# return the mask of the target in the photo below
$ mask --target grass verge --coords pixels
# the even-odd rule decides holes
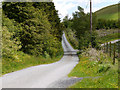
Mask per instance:
[[[48,57],[46,58],[42,56],[39,56],[37,57],[26,54],[22,53],[24,52],[19,52],[18,54],[14,55],[15,59],[14,60],[9,58],[5,58],[7,59],[3,58],[2,63],[2,75],[16,71],[26,68],[32,66],[34,66],[42,64],[49,64],[57,61],[61,59],[63,55],[63,54],[59,56],[52,58]]]
[[[101,76],[98,78],[85,78],[79,82],[78,82],[73,85],[69,87],[71,88],[118,88],[118,62],[116,58],[116,62],[114,66],[112,63],[112,59],[106,54],[101,51],[98,51],[94,49],[88,49],[81,54],[79,54],[79,57],[80,61],[68,76],[71,77],[94,77]]]

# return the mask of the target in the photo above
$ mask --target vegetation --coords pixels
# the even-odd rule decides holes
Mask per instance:
[[[89,30],[90,31],[89,29],[90,27],[90,22],[89,18],[90,20],[90,16],[89,12],[88,14],[85,13],[83,8],[79,6],[78,7],[78,12],[77,10],[74,14],[73,12],[73,17],[72,19],[67,16],[63,19],[63,23],[66,29],[65,32],[66,30],[66,37],[67,35],[72,45],[73,46],[78,49],[81,50],[86,48],[87,46],[88,48],[92,40],[92,47],[96,47],[98,46],[96,42],[96,35],[98,35],[94,33],[96,32],[93,33],[91,38]],[[93,30],[95,31],[95,27],[96,19],[95,15],[93,15],[93,23],[94,21],[93,26]],[[73,34],[71,36],[70,33],[74,32],[72,33],[74,33],[74,37]],[[74,39],[71,38],[75,37],[74,38]],[[78,42],[78,44],[76,43]],[[77,42],[76,41],[77,39]],[[75,46],[76,45],[78,46]]]
[[[118,21],[118,4],[114,4],[116,5],[111,5],[101,9],[95,12],[97,16],[97,19],[112,20],[114,20]]]
[[[114,40],[119,39],[118,34],[119,36],[118,31],[117,29],[119,28],[118,23],[119,22],[114,19],[109,19],[99,18],[100,13],[99,15],[96,11],[96,13],[93,13],[93,30],[91,35],[90,32],[90,14],[88,13],[84,13],[84,9],[82,7],[78,6],[78,11],[74,13],[73,14],[73,18],[68,18],[68,16],[67,16],[63,19],[63,23],[66,29],[65,28],[66,35],[69,41],[72,45],[74,47],[80,50],[80,52],[78,52],[78,54],[80,61],[78,64],[72,71],[68,76],[71,77],[79,78],[80,77],[84,77],[83,80],[71,86],[70,88],[118,88],[118,58],[114,61],[116,61],[115,65],[113,65],[113,61],[111,57],[108,56],[108,54],[103,52],[100,47],[100,44]],[[74,39],[74,37],[78,39],[78,45],[74,43],[76,42]],[[89,48],[89,47],[93,47],[94,48]],[[99,11],[102,12],[102,11],[103,10]],[[74,34],[74,36],[73,38],[73,34]],[[107,12],[106,10],[105,12]],[[77,46],[74,46],[75,45]]]
[[[111,34],[118,33],[118,29],[107,29],[109,30],[103,29],[99,29],[101,30],[96,30],[97,33],[99,37],[101,37]]]
[[[4,74],[12,72],[26,68],[32,66],[34,66],[42,64],[47,64],[55,62],[61,59],[62,58],[62,54],[61,56],[59,56],[51,58],[49,58],[51,57],[47,55],[46,57],[40,56],[36,57],[36,56],[26,54],[22,52],[16,52],[18,53],[14,54],[14,59],[9,58],[5,59],[3,59],[2,64],[3,68],[2,66],[2,74]]]
[[[95,13],[97,17],[97,21],[98,19],[96,29],[114,29],[119,27],[118,18],[118,12],[119,14],[118,9],[118,4],[114,4],[116,5],[111,5],[103,8],[95,12]]]
[[[66,28],[68,29],[65,29],[65,34],[67,39],[71,45],[74,49],[77,49],[79,45],[79,43],[75,35],[75,31],[74,33],[71,29]]]
[[[60,19],[56,10],[53,2],[44,3],[42,2],[5,2],[4,1],[2,10],[3,10],[2,18],[3,20],[2,24],[3,30],[3,34],[2,38],[3,38],[2,42],[3,46],[2,48],[3,58],[3,63],[2,67],[3,69],[3,73],[6,73],[11,72],[18,69],[23,69],[20,67],[23,67],[35,65],[42,64],[42,62],[46,63],[51,62],[58,60],[56,57],[61,57],[59,56],[63,55],[63,51],[61,43],[62,35],[62,24],[60,23]],[[34,64],[30,64],[31,61]],[[54,13],[54,17],[53,15]]]
[[[64,20],[63,18],[63,23],[66,29],[65,31],[67,31],[66,34],[67,37],[73,47],[78,49],[81,50],[87,48],[88,48],[91,44],[93,48],[96,47],[94,48],[99,48],[99,44],[104,43],[104,42],[118,39],[118,34],[117,36],[118,30],[116,33],[116,31],[119,27],[118,21],[116,20],[110,20],[110,19],[108,20],[100,18],[97,17],[100,16],[96,13],[93,13],[93,31],[91,36],[90,31],[90,14],[88,13],[84,13],[84,9],[82,7],[78,6],[78,12],[77,10],[74,14],[73,12],[73,18],[68,18],[68,16],[65,16]],[[75,38],[76,38],[79,43],[80,44],[76,44],[76,40],[72,38]],[[103,34],[104,33],[102,37],[101,36],[99,33],[100,30]],[[74,37],[73,36],[72,34],[71,36],[71,32],[74,32]],[[111,34],[112,33],[107,33],[107,31],[111,32],[115,32]],[[112,30],[115,29],[114,31]],[[110,34],[112,35],[107,35]]]
[[[114,20],[108,20],[102,19],[98,19],[96,27],[97,30],[102,29],[107,29],[105,30],[110,29],[115,29],[119,27],[119,25],[118,21]]]
[[[117,36],[120,35],[120,33],[112,33],[114,34],[105,35],[107,36],[97,37],[97,40],[99,43],[100,44],[107,42],[113,41],[119,39],[120,39],[120,37]]]
[[[79,63],[72,71],[68,76],[77,77],[87,77],[89,78],[84,78],[79,82],[78,82],[70,87],[71,88],[118,88],[118,61],[116,58],[116,62],[114,66],[112,63],[112,59],[106,54],[101,51],[98,51],[94,49],[89,48],[81,54],[79,54],[80,63],[79,61]]]

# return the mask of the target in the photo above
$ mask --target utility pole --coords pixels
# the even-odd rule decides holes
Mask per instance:
[[[91,47],[92,45],[92,1],[90,0],[90,28],[91,40]]]

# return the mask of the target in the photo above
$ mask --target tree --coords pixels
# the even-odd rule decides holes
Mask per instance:
[[[19,36],[20,41],[22,46],[20,50],[24,52],[25,53],[38,56],[39,55],[44,55],[46,53],[50,55],[52,57],[57,55],[63,51],[61,51],[62,49],[61,40],[60,40],[62,36],[61,33],[62,30],[60,30],[61,26],[60,20],[59,20],[57,12],[54,7],[54,4],[52,3],[46,3],[46,4],[41,2],[35,3],[37,2],[5,2],[3,5],[3,12],[10,20],[14,20],[16,24],[17,30],[16,35]],[[53,15],[52,18],[50,16],[52,15],[55,14],[54,21],[50,22],[51,19],[52,21]],[[37,5],[41,5],[45,8],[43,9],[41,9],[41,7]],[[47,10],[48,8],[52,10],[52,12],[51,12]],[[55,28],[55,27],[59,27],[60,28]],[[49,6],[52,5],[51,7]]]

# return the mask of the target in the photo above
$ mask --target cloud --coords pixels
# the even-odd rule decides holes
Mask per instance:
[[[85,12],[89,12],[89,1],[91,0],[53,0],[54,4],[55,2],[55,7],[58,11],[59,16],[61,19],[61,20],[67,15],[69,15],[71,18],[73,11],[74,13],[77,9],[77,6],[80,6],[84,8]],[[101,8],[105,7],[106,6],[118,3],[118,0],[92,0],[93,4],[93,12],[94,12],[100,9]],[[2,1],[4,0],[0,0],[0,2]],[[87,5],[87,9],[86,7]]]
[[[59,12],[59,15],[62,20],[66,15],[72,16],[72,12],[76,12],[74,11],[77,10],[77,6],[80,6],[84,8],[85,12],[89,12],[89,0],[53,0],[53,1],[55,4],[56,8]],[[94,9],[93,7],[93,12],[94,12],[100,9],[101,8],[105,7],[106,6],[118,3],[118,0],[92,0],[93,5]],[[87,8],[85,7],[88,6]]]

